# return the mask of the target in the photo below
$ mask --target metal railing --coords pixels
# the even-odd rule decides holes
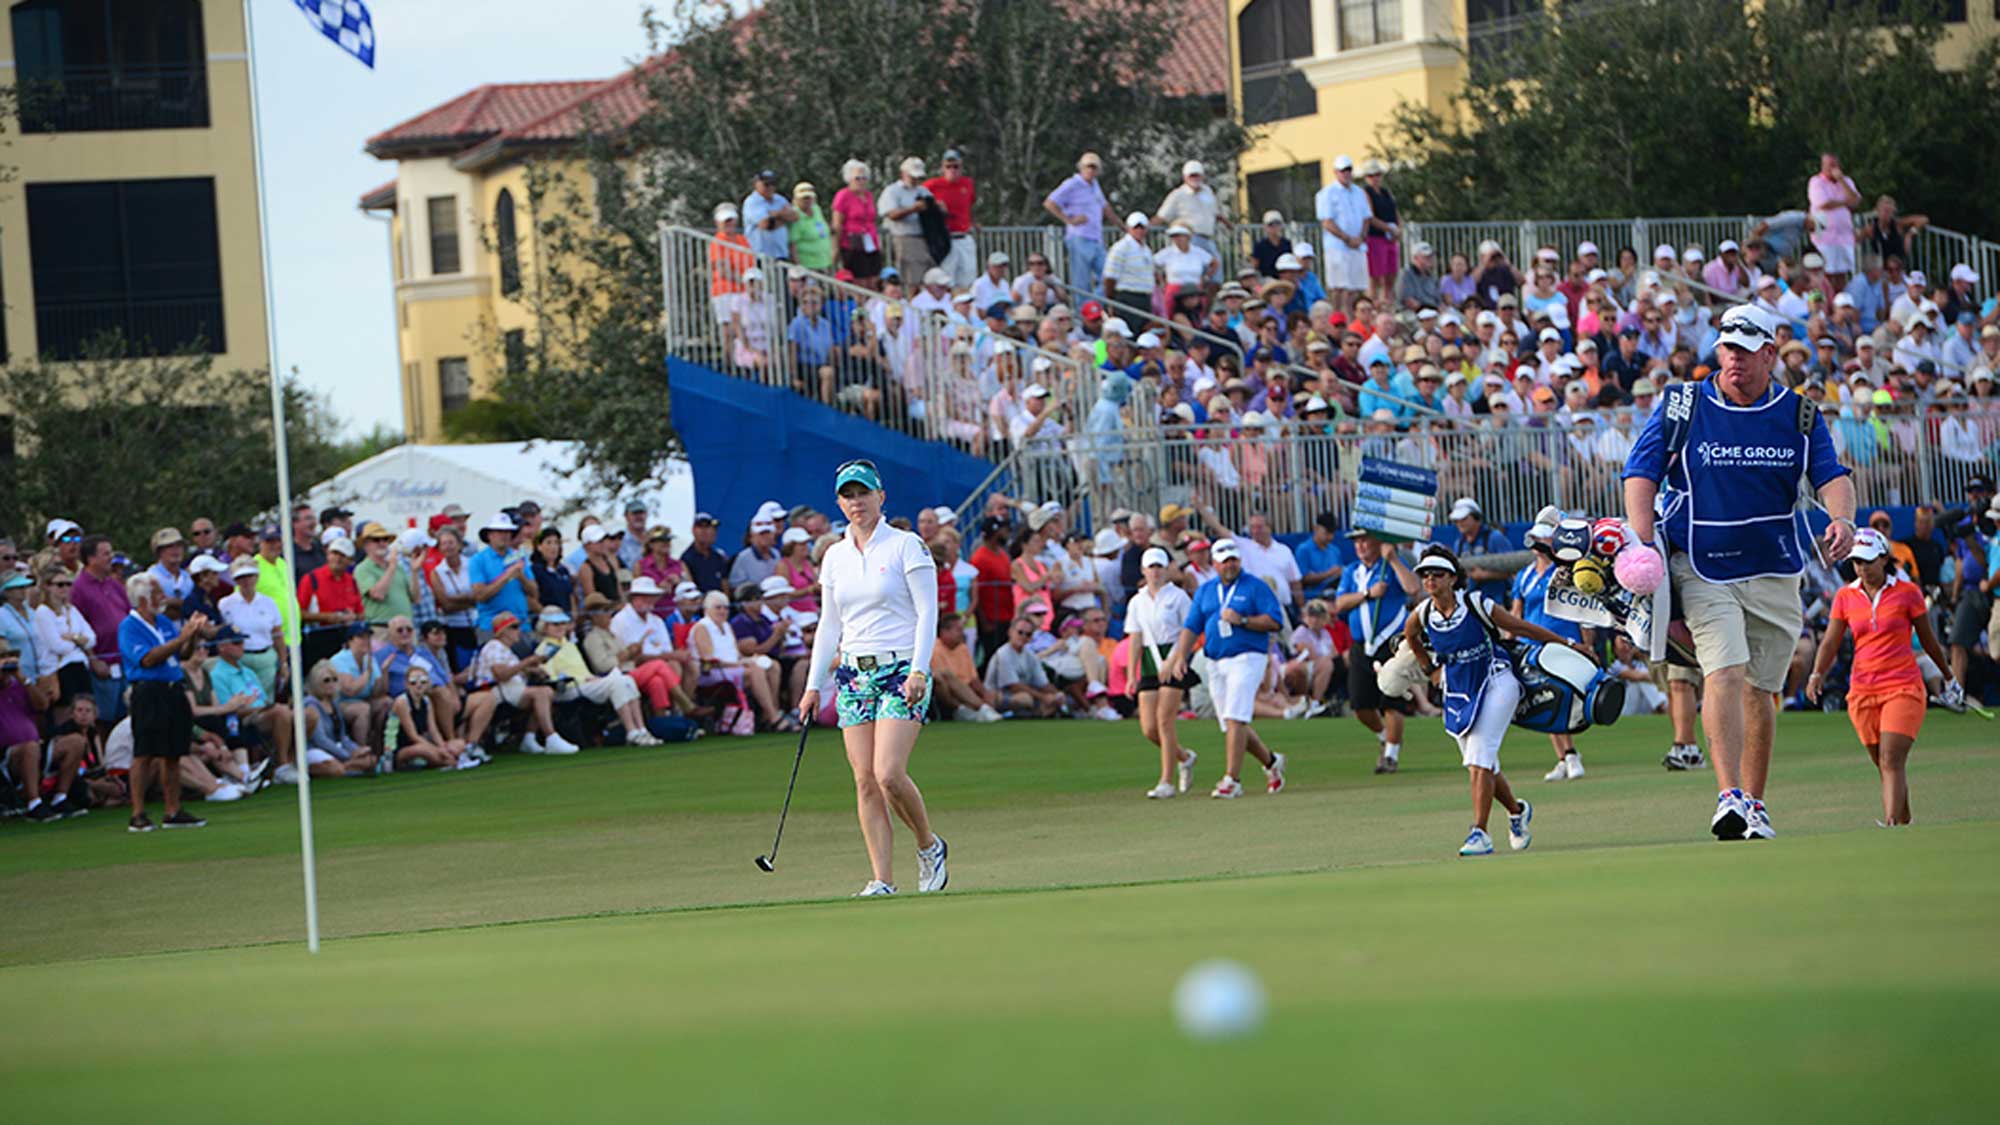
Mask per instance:
[[[226,350],[223,300],[219,294],[181,299],[37,300],[35,306],[37,349],[41,355],[58,361],[83,358],[95,343],[116,338],[134,355],[162,355],[193,347],[216,354]]]
[[[65,66],[51,73],[23,74],[18,89],[18,111],[22,132],[32,134],[145,129],[202,128],[211,123],[204,64],[198,61],[184,64]]]

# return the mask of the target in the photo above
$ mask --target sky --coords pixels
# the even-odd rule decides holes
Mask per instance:
[[[364,153],[364,139],[485,82],[609,78],[643,53],[642,0],[482,0],[470,5],[440,0],[370,0],[378,50],[372,72],[313,30],[291,0],[252,0],[271,242],[270,270],[277,318],[277,360],[327,396],[352,435],[380,425],[403,428],[386,221],[360,212],[360,195],[394,177],[395,166]]]

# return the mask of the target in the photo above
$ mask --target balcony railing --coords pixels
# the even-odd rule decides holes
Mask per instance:
[[[205,128],[211,123],[204,65],[200,63],[67,67],[48,75],[23,75],[19,87],[19,114],[23,133],[62,133],[154,129]]]
[[[216,354],[226,350],[222,296],[218,295],[168,299],[38,301],[36,308],[37,342],[40,355],[57,361],[84,358],[94,342],[111,337],[121,338],[125,353],[136,356],[169,354],[190,348]]]

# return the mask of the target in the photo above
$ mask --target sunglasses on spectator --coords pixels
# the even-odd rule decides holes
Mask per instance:
[[[80,542],[81,536],[74,533],[66,533],[57,539],[57,543],[65,543]]]

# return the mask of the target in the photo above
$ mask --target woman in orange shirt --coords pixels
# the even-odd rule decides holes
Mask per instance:
[[[1887,827],[1911,823],[1905,762],[1923,725],[1927,702],[1924,682],[1912,649],[1912,632],[1939,667],[1947,667],[1922,594],[1914,582],[1893,572],[1889,540],[1873,527],[1858,530],[1852,554],[1858,577],[1837,592],[1829,614],[1829,623],[1805,691],[1816,702],[1823,689],[1825,672],[1834,664],[1847,632],[1855,634],[1847,707],[1850,719],[1880,774],[1884,815],[1880,825]],[[1963,693],[1956,681],[1948,682],[1943,692],[1946,700]]]

